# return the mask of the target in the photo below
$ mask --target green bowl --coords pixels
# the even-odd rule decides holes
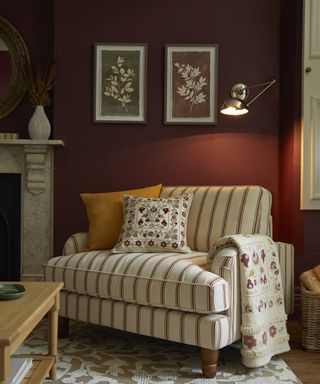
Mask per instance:
[[[23,285],[19,284],[0,284],[0,300],[4,301],[17,299],[23,296],[25,292],[25,289]]]

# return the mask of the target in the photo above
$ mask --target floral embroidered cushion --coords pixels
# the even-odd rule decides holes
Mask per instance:
[[[176,252],[187,253],[191,251],[186,242],[187,222],[189,212],[193,197],[193,193],[189,193],[175,198],[146,198],[135,196],[123,196],[124,217],[123,226],[117,243],[111,252],[115,253],[136,252]]]

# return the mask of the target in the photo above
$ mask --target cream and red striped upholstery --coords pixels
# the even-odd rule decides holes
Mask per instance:
[[[184,311],[200,313],[219,313],[229,308],[227,283],[220,276],[204,270],[194,263],[193,259],[205,258],[206,254],[198,252],[188,254],[174,253],[135,253],[113,254],[109,251],[91,251],[66,256],[62,256],[51,259],[46,267],[45,276],[47,281],[63,281],[65,290],[81,294],[157,307],[162,307]]]
[[[277,242],[278,252],[279,256],[280,266],[282,285],[284,297],[285,310],[287,314],[292,314],[294,311],[294,249],[293,245],[281,242]]]
[[[271,214],[271,206],[272,200],[270,192],[259,186],[214,186],[188,187],[184,186],[174,187],[165,187],[162,188],[161,197],[174,197],[186,193],[194,192],[194,195],[188,219],[187,236],[187,243],[190,248],[195,251],[208,252],[212,245],[220,238],[227,235],[239,234],[259,234],[273,236],[269,231],[270,227],[269,218]]]
[[[211,270],[215,273],[223,277],[228,284],[229,290],[228,289],[229,309],[225,313],[230,319],[230,325],[229,344],[241,337],[241,306],[240,285],[240,281],[238,261],[236,249],[229,249],[222,249],[218,251],[214,258],[211,266]]]
[[[83,252],[87,246],[87,232],[79,232],[70,236],[65,243],[63,249],[62,255],[64,256],[71,255],[77,253]],[[199,252],[197,257],[195,251],[193,254],[192,262],[197,265],[206,270],[210,270],[209,269],[207,262],[207,253]]]
[[[187,237],[188,246],[194,251],[207,252],[216,241],[223,236],[241,233],[244,234],[263,234],[272,237],[272,227],[271,206],[272,200],[270,192],[259,186],[201,186],[197,187],[175,186],[163,186],[161,193],[161,197],[174,197],[185,193],[194,192],[194,196],[188,218]],[[71,236],[65,243],[63,254],[69,254],[79,252],[86,247],[87,238],[85,233],[80,233],[75,237]]]
[[[292,244],[277,242],[279,256],[283,289],[284,293],[285,307],[287,314],[292,314],[294,309],[294,249]],[[69,237],[64,246],[63,255],[68,255],[81,252],[86,247],[87,241],[87,233],[83,232],[79,233],[76,233]],[[207,265],[206,258],[206,253],[192,259],[195,264],[206,270],[210,270],[210,266]],[[226,278],[228,269],[230,269],[228,264],[224,266],[226,275],[222,275],[219,273],[219,269],[211,269],[214,273],[218,274],[228,282],[229,286],[229,299],[231,294],[234,296],[237,291],[237,285],[235,285],[235,293],[231,292],[230,287],[233,287],[228,278]],[[229,301],[232,310],[231,299]],[[229,253],[226,257],[230,257]]]
[[[157,308],[150,306],[141,306],[137,304],[103,299],[86,295],[81,295],[65,291],[61,291],[61,302],[60,315],[72,319],[107,326],[114,328],[144,335],[201,347],[216,350],[230,344],[230,318],[224,315],[218,314],[199,314],[161,308]]]
[[[73,319],[109,326],[123,330],[212,349],[218,349],[240,338],[240,299],[238,257],[234,249],[224,249],[215,256],[212,265],[208,266],[206,260],[207,253],[214,243],[221,237],[234,234],[260,234],[272,237],[271,194],[264,188],[257,186],[203,186],[199,187],[163,187],[161,197],[177,196],[184,193],[195,192],[188,220],[187,237],[188,245],[194,252],[188,255],[148,254],[123,254],[112,255],[107,251],[80,253],[86,247],[87,233],[74,234],[66,241],[63,252],[64,257],[60,257],[50,260],[46,272],[46,280],[61,280],[65,282],[65,287],[61,294],[61,315]],[[287,314],[293,312],[293,246],[288,244],[278,243],[282,280]],[[153,266],[158,263],[159,267],[153,272]],[[211,311],[221,311],[220,315]]]
[[[87,232],[79,232],[70,236],[66,241],[63,248],[62,254],[63,256],[70,255],[77,253],[83,252],[87,246]]]

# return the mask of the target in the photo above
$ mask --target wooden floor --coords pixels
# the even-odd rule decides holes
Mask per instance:
[[[288,331],[290,335],[290,341],[291,351],[281,355],[288,365],[296,375],[302,382],[304,384],[320,384],[320,352],[309,352],[305,351],[301,345],[301,327],[298,321],[288,321]]]

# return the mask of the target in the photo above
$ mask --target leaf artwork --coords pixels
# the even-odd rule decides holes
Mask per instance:
[[[124,57],[118,56],[116,65],[111,65],[111,70],[113,74],[105,78],[105,90],[104,94],[108,97],[111,97],[115,100],[121,104],[122,108],[124,108],[127,113],[129,111],[125,105],[132,102],[130,95],[134,90],[132,82],[135,77],[134,70],[129,68],[127,69],[124,67],[125,61]]]
[[[191,104],[190,111],[192,111],[194,105],[206,102],[206,94],[204,94],[202,90],[205,85],[207,85],[207,78],[201,75],[200,67],[193,67],[189,64],[181,64],[175,61],[174,65],[177,69],[177,71],[184,80],[184,84],[178,87],[177,88],[176,92]]]

